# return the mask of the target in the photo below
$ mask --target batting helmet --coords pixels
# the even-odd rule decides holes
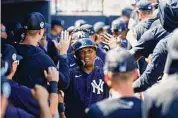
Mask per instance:
[[[74,45],[74,47],[75,53],[81,49],[87,47],[92,47],[96,49],[96,45],[94,41],[93,41],[89,38],[81,38],[83,39],[79,39]]]
[[[89,38],[89,33],[82,31],[76,31],[78,32],[74,32],[72,36],[73,41],[74,40],[78,40],[82,38]]]

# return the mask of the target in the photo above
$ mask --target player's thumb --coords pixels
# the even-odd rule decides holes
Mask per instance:
[[[44,70],[44,75],[46,79],[47,76],[47,72],[48,71]]]

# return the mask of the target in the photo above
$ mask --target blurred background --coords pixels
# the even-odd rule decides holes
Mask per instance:
[[[24,17],[27,13],[37,11],[35,12],[40,12],[45,16],[46,20],[46,21],[50,23],[52,19],[56,19],[56,18],[61,20],[64,26],[64,28],[66,28],[74,24],[77,19],[84,19],[88,23],[93,25],[94,23],[98,21],[102,21],[109,25],[110,25],[112,20],[115,19],[120,16],[121,12],[121,11],[124,7],[128,7],[132,5],[131,4],[132,0],[1,0],[1,17],[2,23],[6,23],[11,20],[16,20],[22,22]]]

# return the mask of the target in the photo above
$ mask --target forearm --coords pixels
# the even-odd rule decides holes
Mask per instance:
[[[165,63],[164,59],[165,57],[161,55],[158,55],[156,59],[152,59],[154,60],[149,64],[148,65],[146,69],[142,75],[135,81],[133,87],[134,87],[134,91],[136,92],[140,92],[145,90],[150,87],[158,81],[158,79],[163,73]]]
[[[50,93],[49,98],[50,104],[49,108],[52,115],[53,118],[56,114],[58,110],[58,94],[56,93]]]
[[[39,101],[40,109],[40,118],[52,118],[49,107],[48,103],[46,102],[41,101],[40,103]]]
[[[59,79],[60,77],[59,84],[59,88],[63,90],[67,89],[69,85],[70,81],[70,76],[69,78],[70,73],[69,68],[69,64],[68,59],[66,54],[64,55],[60,55],[59,58],[60,63],[59,66],[59,72],[60,70],[59,75]]]

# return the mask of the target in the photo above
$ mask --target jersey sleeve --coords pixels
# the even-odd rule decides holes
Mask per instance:
[[[151,63],[148,64],[146,69],[142,75],[134,82],[134,88],[135,92],[140,92],[145,90],[157,82],[159,77],[162,76],[164,69],[165,64],[167,56],[167,54],[166,41],[162,41],[158,43],[153,52],[152,59]]]
[[[11,86],[11,91],[12,89],[11,93],[9,97],[9,101],[15,106],[19,108],[24,109],[24,110],[29,112],[29,113],[34,115],[35,117],[39,117],[40,113],[39,106],[38,102],[33,98],[32,94],[31,89],[28,88],[24,86],[16,84],[12,84],[12,82],[9,82]]]
[[[133,48],[132,51],[133,49],[134,54],[140,55],[146,57],[148,57],[150,53],[152,53],[153,48],[154,50],[153,44],[154,46],[154,34],[152,30],[149,30],[147,31],[142,35],[140,39],[137,43]]]
[[[59,67],[59,88],[64,90],[68,88],[70,83],[70,71],[69,67],[68,56],[66,55],[61,55],[63,56],[59,56],[59,62],[60,60]]]

